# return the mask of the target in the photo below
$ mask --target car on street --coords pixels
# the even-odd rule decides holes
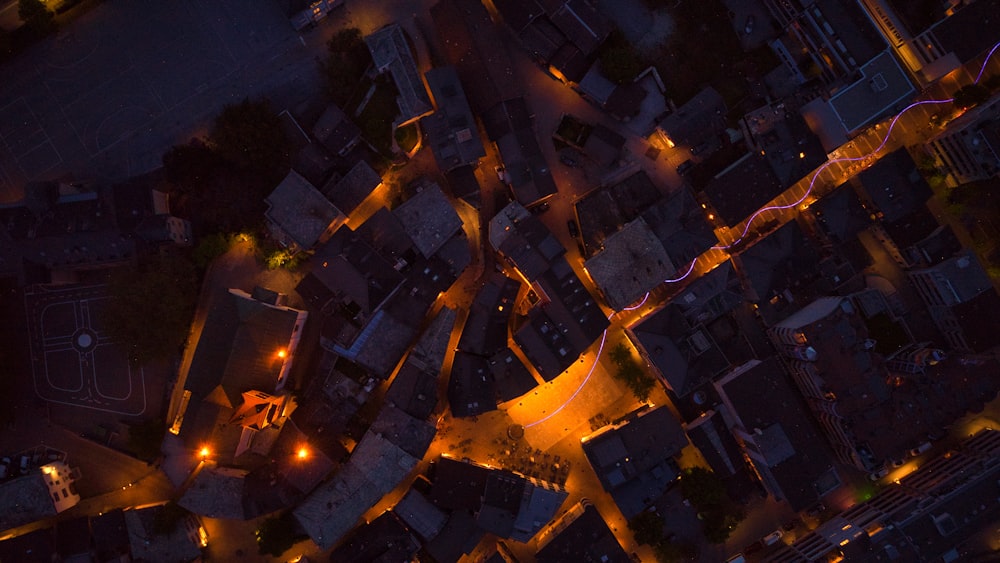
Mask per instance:
[[[579,235],[579,231],[577,223],[574,219],[567,220],[568,231],[573,238],[577,238]]]
[[[509,184],[505,168],[504,166],[495,166],[494,170],[500,182],[504,184]]]
[[[541,214],[549,210],[550,206],[548,202],[543,202],[543,203],[530,207],[529,211],[534,214]]]
[[[889,472],[889,468],[884,466],[868,474],[868,479],[874,482],[879,480],[885,477]]]
[[[749,15],[746,20],[744,28],[744,32],[746,35],[750,35],[754,29],[755,19],[754,15]]]
[[[687,160],[680,164],[677,168],[677,173],[680,175],[685,175],[695,165],[691,160]]]
[[[932,448],[932,444],[929,442],[924,442],[924,443],[908,451],[911,457],[915,457],[920,455],[925,452]]]
[[[783,537],[784,533],[782,530],[778,529],[765,536],[762,540],[765,545],[768,546],[773,545],[779,541]]]

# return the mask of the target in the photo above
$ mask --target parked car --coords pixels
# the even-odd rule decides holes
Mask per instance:
[[[567,220],[568,231],[573,238],[577,238],[579,235],[579,231],[577,223],[574,219]]]
[[[20,459],[19,469],[21,474],[25,474],[28,472],[29,464],[29,457],[26,455],[22,455]]]
[[[549,210],[550,206],[548,202],[544,202],[530,208],[529,209],[532,213],[536,214],[540,214],[545,212]]]
[[[4,457],[0,463],[0,479],[5,478],[9,472],[9,468],[11,461],[9,457]]]
[[[566,153],[562,153],[559,158],[561,163],[565,164],[567,166],[576,168],[580,166],[578,159],[572,155]]]
[[[914,457],[918,456],[932,448],[932,444],[929,442],[925,442],[914,448],[909,451],[910,456]]]
[[[874,471],[868,475],[869,480],[874,482],[879,480],[885,477],[889,472],[889,468],[884,466]]]
[[[753,15],[749,15],[746,20],[744,29],[744,33],[747,35],[751,34],[753,30],[755,22],[755,18]]]
[[[695,164],[690,160],[686,160],[681,164],[677,168],[677,173],[682,176],[688,172]]]
[[[495,166],[494,170],[500,182],[507,184],[509,183],[507,178],[506,171],[504,166]]]
[[[897,468],[903,466],[905,463],[905,459],[901,458],[897,458],[899,459],[894,459],[890,462],[893,468]]]
[[[782,530],[778,529],[769,534],[762,539],[764,545],[769,546],[773,545],[779,541],[784,534]]]

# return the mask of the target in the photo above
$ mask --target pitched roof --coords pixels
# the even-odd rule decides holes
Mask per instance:
[[[212,296],[202,331],[196,343],[191,363],[184,380],[185,389],[192,391],[193,399],[200,400],[209,396],[219,386],[230,405],[239,405],[244,391],[254,389],[269,393],[274,393],[285,362],[277,356],[279,350],[285,350],[286,357],[292,357],[297,340],[294,330],[307,314],[292,308],[269,305],[251,298],[243,291],[232,289]]]
[[[626,224],[621,230],[605,239],[603,249],[585,262],[585,268],[604,295],[612,308],[617,311],[641,299],[644,294],[674,275],[677,270],[659,240],[641,217]]]
[[[360,129],[354,124],[338,106],[330,104],[314,125],[312,132],[314,137],[325,147],[333,153],[338,154],[357,140],[361,133]]]
[[[452,204],[437,183],[433,183],[423,189],[394,210],[393,214],[397,217],[416,247],[424,257],[432,256],[453,236],[461,231],[463,223]]]
[[[456,71],[454,67],[439,67],[425,73],[437,111],[421,120],[421,125],[425,131],[433,153],[440,169],[446,171],[459,166],[476,164],[479,158],[485,156],[485,150],[480,139],[479,131],[470,109]]]
[[[396,100],[401,113],[400,120],[404,123],[433,111],[430,101],[415,60],[401,26],[397,24],[390,24],[363,38],[370,51],[375,68],[381,73],[390,72],[396,85],[399,95]]]
[[[340,178],[333,177],[322,187],[323,194],[339,209],[345,214],[349,215],[372,193],[382,184],[382,179],[374,169],[365,161],[361,160],[356,163],[344,177]]]
[[[294,516],[317,545],[325,549],[337,543],[357,522],[360,517],[384,495],[396,487],[419,461],[385,438],[373,432],[367,432],[354,450],[348,463],[328,481],[321,485],[293,510]]]
[[[296,244],[303,249],[312,248],[332,225],[344,219],[344,214],[304,178],[292,169],[265,200],[268,206],[265,216]]]

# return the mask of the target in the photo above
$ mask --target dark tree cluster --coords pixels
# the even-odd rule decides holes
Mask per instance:
[[[624,383],[639,401],[646,401],[655,385],[655,379],[635,360],[625,343],[619,343],[610,353],[610,358],[615,364],[617,368],[613,375],[614,378]]]
[[[336,33],[327,43],[329,55],[323,65],[323,69],[326,75],[329,92],[334,102],[342,108],[347,108],[362,84],[366,71],[372,63],[372,59],[359,29],[355,28],[348,28]]]
[[[702,522],[703,532],[708,542],[717,544],[724,543],[735,528],[745,517],[745,512],[728,498],[723,481],[711,471],[700,467],[693,467],[685,470],[679,483],[681,493],[697,510],[699,518]]]
[[[666,537],[664,533],[665,521],[660,514],[646,510],[640,513],[632,518],[628,523],[628,527],[633,533],[637,543],[651,546],[659,563],[672,563],[696,558],[698,554],[697,547],[691,543],[675,541],[671,538]]]
[[[155,257],[136,268],[122,268],[113,273],[109,282],[110,298],[106,307],[101,312],[103,324],[117,341],[125,343],[129,348],[132,361],[140,363],[166,359],[177,353],[185,341],[198,294],[198,282],[197,271],[189,258],[179,253],[166,253]]]
[[[245,100],[239,103],[226,106],[216,118],[208,138],[172,147],[163,157],[165,176],[172,189],[172,196],[180,214],[190,218],[200,234],[219,232],[235,232],[257,226],[264,209],[263,199],[282,179],[290,168],[290,145],[277,115],[266,100]]]

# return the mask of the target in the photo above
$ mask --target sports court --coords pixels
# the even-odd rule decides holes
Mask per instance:
[[[129,416],[140,416],[146,411],[146,386],[142,368],[130,365],[126,349],[110,338],[100,320],[101,309],[107,302],[106,286],[81,286],[59,287],[34,286],[26,291],[25,299],[34,385],[37,394],[42,400]]]

